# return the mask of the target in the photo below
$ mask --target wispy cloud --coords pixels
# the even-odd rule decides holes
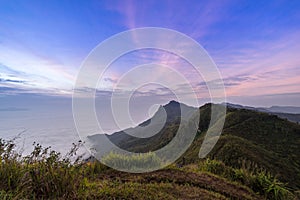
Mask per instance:
[[[33,92],[51,94],[71,95],[78,67],[68,64],[85,57],[91,47],[99,42],[115,33],[129,29],[147,26],[154,26],[174,29],[190,36],[202,44],[215,61],[221,72],[228,96],[256,96],[270,94],[294,93],[299,92],[300,78],[300,58],[298,54],[300,47],[299,7],[295,6],[289,2],[282,3],[245,1],[240,2],[232,0],[224,1],[140,1],[130,0],[109,2],[74,4],[74,9],[62,9],[61,5],[53,5],[57,10],[58,17],[41,12],[48,10],[40,5],[17,6],[17,12],[6,14],[1,11],[0,34],[0,85],[3,93],[12,93]],[[112,65],[98,86],[97,91],[102,96],[109,96],[123,74],[137,65],[152,63],[167,65],[180,72],[194,89],[199,97],[209,97],[205,81],[187,62],[175,55],[161,51],[149,51],[145,50],[125,56]],[[173,95],[166,90],[155,86],[137,92],[136,95],[144,96],[151,95]],[[146,76],[156,76],[160,78],[164,75],[169,82],[176,83],[176,78],[172,77],[163,68],[154,73],[150,73]],[[186,95],[188,85],[178,83],[172,90]],[[127,92],[134,83],[134,79],[129,81],[118,90]],[[170,41],[166,35],[162,40],[153,42],[166,44]],[[83,54],[66,55],[74,53],[71,49],[82,49]],[[182,45],[185,52],[184,44],[176,41],[176,45]],[[79,16],[76,9],[81,10],[83,14]],[[144,74],[140,74],[136,79],[142,79]],[[138,39],[134,32],[133,39]],[[41,15],[41,20],[36,18]],[[222,84],[218,81],[215,85]]]
[[[25,81],[20,80],[6,79],[0,78],[0,83],[25,83]]]
[[[300,89],[298,86],[300,85],[300,68],[299,70],[300,59],[297,54],[300,50],[300,39],[297,34],[292,33],[275,40],[262,42],[250,45],[239,52],[224,52],[219,54],[217,59],[217,65],[219,62],[220,69],[224,77],[225,83],[227,77],[240,77],[241,74],[246,74],[251,75],[251,81],[245,81],[236,87],[233,87],[227,90],[229,95],[246,95],[250,94],[255,95],[261,95],[269,93],[298,92]]]
[[[66,67],[59,63],[54,62],[38,56],[30,52],[20,49],[15,49],[9,46],[2,45],[0,48],[1,61],[0,68],[0,77],[1,79],[0,84],[12,87],[22,87],[23,89],[43,91],[43,89],[48,92],[51,90],[58,92],[57,88],[60,88],[63,92],[63,90],[71,92],[72,87],[75,79],[74,74],[72,74],[66,70]]]
[[[107,8],[116,11],[122,15],[124,20],[122,25],[130,29],[148,26],[154,26],[174,29],[187,34],[192,37],[197,39],[210,33],[210,26],[221,20],[227,15],[228,10],[232,4],[232,1],[227,0],[223,1],[192,1],[188,2],[180,1],[149,1],[145,4],[144,2],[135,0],[129,0],[125,1],[119,1],[113,5],[108,3]]]

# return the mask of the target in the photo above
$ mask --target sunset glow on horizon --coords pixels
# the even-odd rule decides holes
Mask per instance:
[[[228,100],[233,102],[259,106],[284,105],[300,106],[300,22],[300,1],[295,0],[287,1],[248,1],[244,0],[208,1],[128,1],[0,1],[0,98],[10,98],[24,95],[28,96],[33,95],[71,97],[76,77],[82,63],[92,49],[105,40],[118,33],[135,28],[150,27],[161,27],[178,31],[192,38],[202,45],[214,61],[222,75]],[[119,77],[131,67],[148,62],[158,62],[182,71],[194,86],[198,88],[200,98],[209,99],[208,92],[202,92],[203,81],[194,75],[192,69],[183,61],[170,54],[152,51],[138,51],[130,54],[112,64],[112,69],[99,87],[99,91],[110,91]],[[152,88],[152,94],[163,92]]]

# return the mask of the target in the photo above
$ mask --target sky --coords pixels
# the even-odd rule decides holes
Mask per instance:
[[[171,1],[129,1],[52,0],[38,1],[0,0],[0,95],[2,107],[14,106],[13,102],[21,102],[25,105],[34,103],[34,99],[42,98],[47,99],[64,98],[71,98],[75,81],[81,65],[84,60],[97,45],[115,34],[135,28],[150,27],[158,27],[172,29],[180,32],[194,39],[204,48],[214,61],[219,70],[224,82],[227,98],[230,102],[256,106],[289,105],[300,106],[300,11],[300,1],[296,0],[252,1],[247,0]],[[134,65],[156,61],[177,69],[185,76],[197,90],[199,99],[204,102],[209,100],[209,94],[203,85],[206,83],[199,77],[195,76],[191,66],[183,60],[166,52],[151,50],[141,50],[122,57],[113,63],[104,80],[99,83],[99,96],[103,99],[110,96],[114,85],[121,76]],[[164,100],[173,98],[172,92],[164,88],[151,86],[142,88],[139,94],[143,94],[139,101],[144,102],[145,97],[158,97],[163,91]]]

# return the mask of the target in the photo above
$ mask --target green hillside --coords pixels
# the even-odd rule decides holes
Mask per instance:
[[[89,161],[76,156],[77,144],[67,155],[63,156],[49,148],[45,148],[36,144],[34,151],[26,157],[22,157],[15,149],[13,141],[0,140],[0,199],[206,199],[210,200],[219,199],[299,199],[300,173],[300,126],[296,124],[269,114],[243,109],[228,108],[223,132],[216,145],[205,159],[198,159],[199,150],[209,125],[211,104],[206,104],[200,108],[199,130],[193,143],[177,162],[157,171],[139,174],[120,172],[105,166],[97,161]],[[168,114],[167,123],[158,134],[147,139],[140,139],[126,135],[122,131],[112,135],[110,139],[117,138],[114,142],[120,146],[136,152],[148,152],[160,148],[169,142],[175,135],[179,125],[178,103],[172,102],[166,109]],[[111,153],[104,158],[112,163],[130,163],[134,168],[149,162],[155,162],[159,161],[154,153],[133,157]],[[102,136],[96,135],[91,137],[95,141]],[[74,158],[78,158],[75,162],[71,162]],[[192,123],[190,120],[183,123]],[[191,110],[188,107],[189,115]],[[146,125],[149,121],[142,124]]]
[[[257,167],[265,169],[270,172],[281,180],[289,183],[289,186],[295,189],[299,189],[300,185],[300,127],[299,125],[280,118],[274,115],[249,110],[228,108],[227,111],[226,118],[222,135],[213,150],[209,155],[210,158],[223,161],[225,164],[236,167],[241,167],[242,163],[247,163]],[[188,151],[184,155],[185,160],[189,163],[197,162],[198,158],[199,149],[202,143],[205,132],[200,134]],[[199,128],[205,131],[208,126],[207,119],[209,119],[210,113],[210,105],[206,105],[199,109],[201,114]]]
[[[282,181],[288,183],[288,186],[296,190],[300,188],[300,126],[297,124],[278,117],[275,115],[245,109],[227,108],[226,118],[222,134],[217,144],[207,157],[219,160],[230,166],[237,167],[241,167],[244,162],[258,169],[265,169]],[[177,120],[167,123],[163,129],[156,135],[146,139],[132,137],[123,140],[118,144],[121,148],[137,152],[146,152],[153,151],[162,147],[168,143],[174,137],[179,126],[180,120]],[[206,104],[200,108],[200,115],[199,128],[200,132],[191,146],[178,162],[178,163],[191,164],[199,161],[198,153],[209,125],[211,112],[211,104]],[[180,113],[175,114],[180,115]]]
[[[265,169],[282,181],[287,183],[293,189],[299,189],[300,183],[300,125],[278,117],[276,115],[244,109],[229,108],[227,108],[226,118],[222,134],[214,149],[210,153],[208,157],[212,159],[216,159],[221,161],[228,165],[235,167],[241,167],[243,163],[248,163],[258,169]],[[178,120],[180,112],[172,112],[171,115],[173,120],[169,120],[161,131],[156,135],[146,139],[136,138],[131,136],[124,139],[118,143],[121,148],[136,152],[146,152],[153,151],[162,147],[172,140],[178,129],[180,120]],[[198,153],[209,125],[210,120],[211,104],[206,104],[200,108],[199,132],[195,140],[191,146],[178,162],[180,164],[184,159],[184,164],[191,164],[199,161]],[[177,109],[179,105],[173,102],[165,105],[166,111]],[[177,119],[174,115],[178,115]]]

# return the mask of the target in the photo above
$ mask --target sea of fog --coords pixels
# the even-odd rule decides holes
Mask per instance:
[[[0,110],[0,138],[7,140],[17,137],[15,140],[18,150],[24,151],[23,154],[27,154],[32,151],[33,147],[32,145],[34,141],[35,142],[41,144],[46,147],[46,146],[50,146],[54,149],[64,154],[71,148],[72,144],[78,142],[80,139],[79,135],[78,135],[73,121],[72,114],[71,110],[67,108],[60,109],[51,107],[37,108],[15,108],[11,107],[11,108]]]
[[[72,143],[76,143],[83,138],[77,132],[72,112],[72,103],[71,99],[62,99],[50,98],[45,99],[40,97],[32,98],[19,98],[18,100],[10,99],[6,101],[1,100],[0,109],[0,138],[7,140],[15,138],[15,142],[17,145],[18,151],[23,151],[24,156],[32,151],[34,142],[38,143],[45,147],[50,146],[55,150],[64,154],[68,152],[72,146]],[[107,120],[104,121],[101,125],[105,132],[110,133],[115,131],[112,128],[113,126],[109,124]],[[87,116],[86,131],[86,135],[95,134],[95,128],[88,124],[88,118]],[[83,149],[80,151],[84,151],[84,147]]]
[[[98,134],[97,129],[94,124],[90,124],[88,116],[83,119],[84,134],[78,134],[73,117],[72,108],[72,98],[48,97],[27,95],[19,96],[9,96],[0,98],[0,138],[7,140],[17,137],[15,142],[19,151],[23,151],[23,155],[26,155],[32,151],[34,142],[38,143],[45,147],[50,146],[55,150],[64,154],[68,152],[72,146],[72,143],[76,143],[88,135]],[[134,104],[139,106],[131,106],[131,119],[134,123],[129,126],[117,126],[110,110],[111,106],[110,102],[105,100],[100,99],[96,104],[96,111],[99,123],[104,133],[110,133],[139,124],[144,120],[150,117],[154,113],[148,113],[150,105],[154,102],[148,102],[142,99],[140,103]],[[82,148],[81,152],[87,152],[85,148]]]

